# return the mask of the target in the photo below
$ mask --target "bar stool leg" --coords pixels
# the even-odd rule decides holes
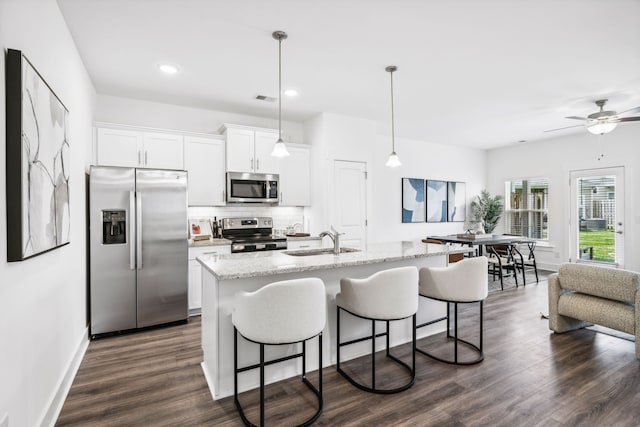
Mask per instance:
[[[341,309],[338,305],[337,308],[337,320],[336,324],[337,334],[337,342],[336,351],[337,361],[336,366],[338,371],[340,371],[340,318],[340,313]]]
[[[375,320],[372,320],[372,372],[372,389],[376,390],[375,383],[375,347],[376,349],[375,342]]]
[[[263,427],[264,425],[264,418],[265,414],[264,407],[264,367],[265,369],[264,361],[265,363],[264,356],[264,344],[260,344],[260,426]]]

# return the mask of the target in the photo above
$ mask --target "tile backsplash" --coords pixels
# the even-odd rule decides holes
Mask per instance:
[[[305,211],[303,207],[281,207],[261,206],[236,205],[232,206],[208,207],[188,207],[188,215],[190,219],[209,218],[217,217],[217,219],[235,217],[273,217],[273,223],[274,233],[282,232],[284,235],[284,230],[297,224],[296,231],[303,232],[308,230],[308,220],[305,216]]]

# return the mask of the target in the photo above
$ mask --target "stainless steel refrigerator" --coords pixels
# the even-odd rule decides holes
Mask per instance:
[[[181,171],[92,166],[89,175],[89,229],[90,287],[89,291],[90,309],[90,335],[94,337],[100,334],[158,325],[188,319],[187,172]]]

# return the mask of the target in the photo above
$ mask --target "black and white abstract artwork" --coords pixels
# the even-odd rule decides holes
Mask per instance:
[[[32,65],[20,51],[9,49],[7,55],[7,209],[8,231],[7,235],[8,261],[20,261],[46,252],[69,243],[70,234],[69,173],[69,143],[67,137],[67,124],[68,110]]]
[[[466,184],[463,182],[450,182],[447,183],[448,191],[447,199],[448,203],[448,221],[453,222],[464,222],[466,218]]]
[[[431,180],[427,180],[427,222],[447,222],[447,181]]]

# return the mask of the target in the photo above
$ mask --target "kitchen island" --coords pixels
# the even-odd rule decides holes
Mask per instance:
[[[446,266],[449,253],[465,253],[472,250],[468,248],[450,248],[446,245],[426,244],[419,241],[404,241],[370,244],[361,250],[338,254],[303,255],[300,251],[274,251],[221,255],[204,255],[197,258],[203,267],[202,282],[202,327],[203,369],[214,400],[233,395],[233,328],[231,316],[235,294],[242,291],[254,291],[271,282],[307,277],[318,277],[324,281],[327,295],[327,317],[323,337],[323,362],[326,367],[336,363],[336,313],[335,296],[340,290],[339,280],[344,277],[363,278],[381,270],[405,266]],[[301,360],[293,360],[273,365],[265,371],[265,382],[269,383],[294,376],[301,372]],[[370,335],[370,322],[344,315],[341,321],[341,334],[344,340]],[[418,324],[444,316],[446,312],[445,303],[421,298],[417,318]],[[391,323],[391,345],[395,346],[410,341],[412,335],[410,319]],[[239,365],[243,366],[258,362],[257,345],[240,338],[238,343]],[[341,360],[347,360],[370,353],[370,342],[363,342],[341,349]],[[267,346],[265,353],[268,360],[298,352],[301,344]],[[314,370],[317,365],[317,341],[309,341],[307,345],[307,370]],[[258,386],[258,375],[248,374],[239,375],[239,390],[244,391]],[[445,327],[443,322],[422,328],[418,334],[418,338],[443,331]],[[384,348],[384,338],[377,341],[378,351]],[[384,323],[380,321],[376,328],[378,332],[384,331]]]

